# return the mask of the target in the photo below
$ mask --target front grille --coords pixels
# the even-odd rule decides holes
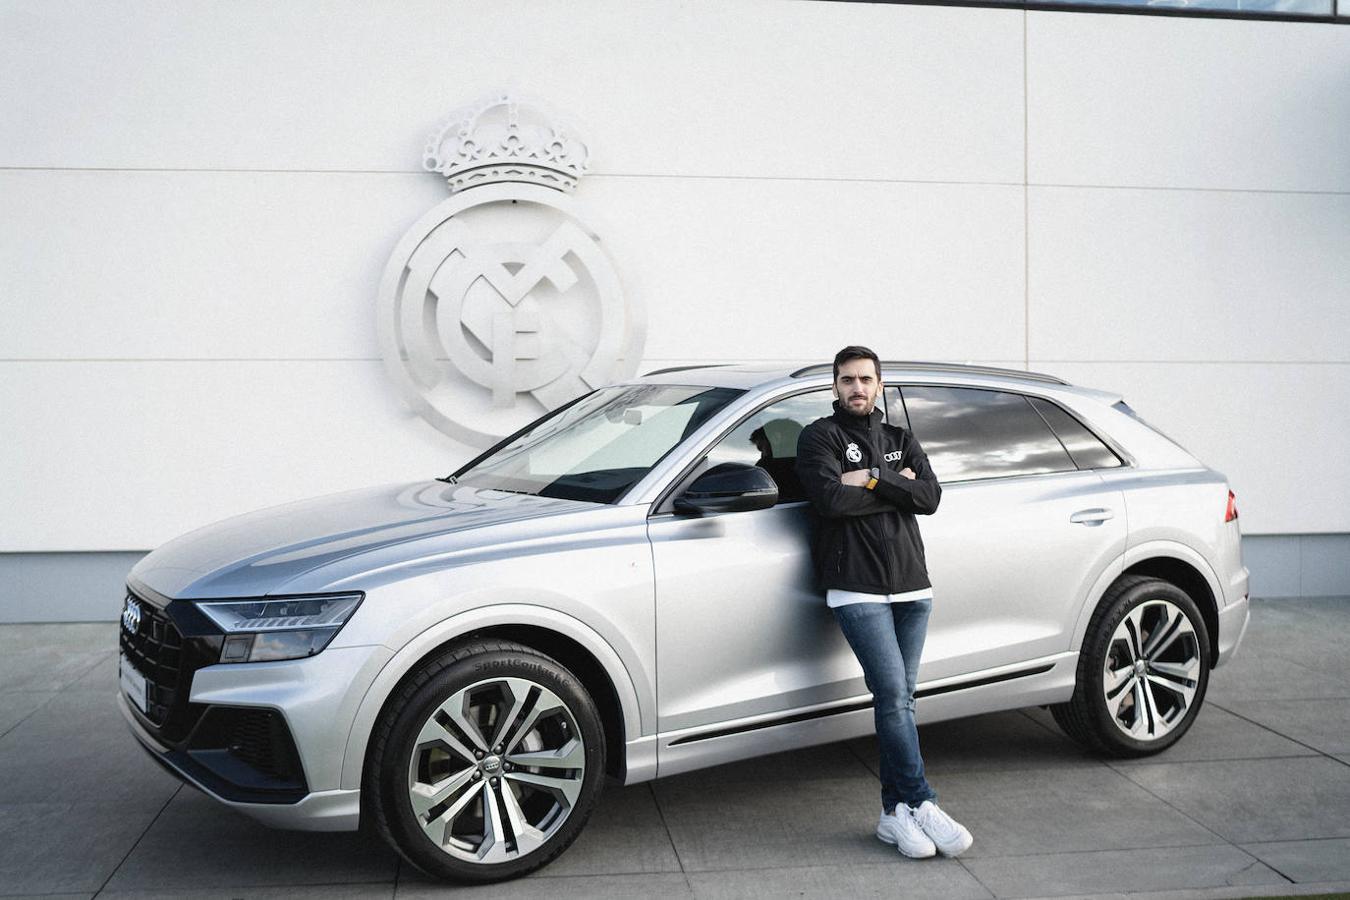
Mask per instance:
[[[163,726],[177,704],[182,689],[180,685],[183,667],[183,639],[178,629],[163,611],[144,600],[129,593],[126,599],[140,604],[141,614],[139,625],[134,633],[128,630],[125,621],[120,630],[120,651],[147,681],[146,716],[155,726]]]

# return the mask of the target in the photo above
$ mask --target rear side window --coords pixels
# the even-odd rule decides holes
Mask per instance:
[[[989,390],[928,386],[904,386],[902,390],[913,432],[919,440],[939,481],[950,482],[1077,470],[1074,461],[1040,415],[1021,394]]]
[[[1027,398],[1052,428],[1069,453],[1076,465],[1081,469],[1120,467],[1121,461],[1104,443],[1069,413],[1054,403],[1040,398]]]

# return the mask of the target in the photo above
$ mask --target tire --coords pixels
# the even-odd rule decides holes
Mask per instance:
[[[1089,624],[1079,656],[1074,693],[1068,702],[1050,707],[1055,720],[1070,737],[1093,752],[1114,757],[1140,757],[1160,752],[1178,741],[1191,726],[1203,702],[1209,678],[1210,640],[1200,611],[1191,597],[1171,583],[1137,574],[1120,578],[1102,599]]]
[[[515,643],[485,641],[456,647],[433,659],[404,683],[388,703],[372,734],[363,798],[377,831],[409,862],[432,877],[462,882],[492,882],[518,877],[548,864],[566,849],[585,825],[602,787],[605,767],[605,743],[602,723],[590,697],[577,678],[552,658]]]

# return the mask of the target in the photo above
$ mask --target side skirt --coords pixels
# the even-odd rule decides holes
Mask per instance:
[[[871,696],[867,694],[838,701],[657,735],[657,778],[744,759],[874,734]],[[923,684],[916,692],[916,713],[921,724],[1004,710],[1066,701],[1072,695],[1078,654],[1071,652],[1018,664]]]

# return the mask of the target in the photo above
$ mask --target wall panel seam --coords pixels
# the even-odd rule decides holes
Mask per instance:
[[[1019,180],[857,177],[833,176],[719,174],[711,173],[587,173],[587,180],[624,179],[813,183],[897,184],[1042,188],[1101,190],[1289,195],[1350,196],[1350,190],[1265,188],[1224,186],[1072,183],[1031,181],[1027,172],[1030,146],[1029,137],[1024,143],[1024,178]],[[330,175],[334,176],[379,175],[426,178],[428,173],[409,170],[198,168],[148,167],[94,167],[0,166],[0,173],[14,172],[166,174],[277,175]]]

